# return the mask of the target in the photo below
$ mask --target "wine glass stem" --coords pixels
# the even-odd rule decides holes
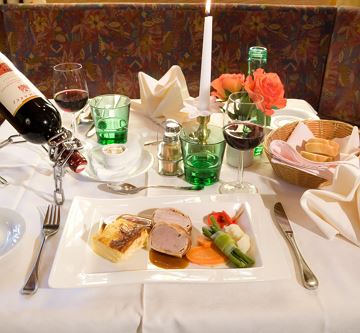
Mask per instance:
[[[74,112],[73,115],[71,126],[71,130],[74,136],[76,136],[77,132],[77,120],[78,112]]]
[[[242,150],[240,150],[239,159],[237,175],[237,183],[238,185],[242,185],[243,181],[243,177],[244,169],[243,165],[244,159],[244,151]]]

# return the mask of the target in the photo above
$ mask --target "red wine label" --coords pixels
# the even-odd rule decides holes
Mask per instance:
[[[20,108],[24,104],[31,99],[36,98],[42,96],[42,95],[9,61],[9,63],[5,60],[9,60],[1,54],[0,55],[0,76],[0,101],[9,112],[14,116]]]

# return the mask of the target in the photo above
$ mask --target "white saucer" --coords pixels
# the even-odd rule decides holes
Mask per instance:
[[[0,258],[1,258],[8,254],[21,240],[25,232],[26,227],[25,226],[25,222],[21,215],[14,211],[10,209],[0,207]]]
[[[271,125],[270,127],[274,129],[281,127],[291,122],[307,119],[319,119],[319,117],[314,113],[310,111],[302,109],[292,108],[285,108],[280,110],[276,110],[272,116],[271,117]]]
[[[148,171],[152,166],[154,162],[154,158],[152,154],[147,150],[143,150],[142,155],[137,165],[126,174],[122,174],[118,176],[112,175],[108,177],[104,177],[100,178],[95,174],[91,166],[88,164],[85,170],[79,174],[82,176],[92,179],[92,180],[104,182],[105,181],[120,182],[131,178],[136,177]]]

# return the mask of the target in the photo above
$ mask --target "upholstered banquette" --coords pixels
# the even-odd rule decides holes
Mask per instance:
[[[52,65],[64,61],[77,61],[85,65],[91,96],[109,92],[119,92],[134,98],[139,96],[137,73],[143,71],[158,79],[174,64],[180,65],[185,75],[191,95],[195,96],[198,92],[204,15],[204,6],[199,4],[78,4],[56,5],[46,4],[42,5],[2,5],[0,15],[0,49],[48,96],[52,96]],[[359,9],[345,9],[333,7],[295,6],[268,6],[229,4],[216,4],[211,8],[214,19],[213,33],[212,79],[225,72],[247,72],[247,49],[254,44],[268,47],[268,71],[278,72],[284,83],[287,97],[306,99],[324,118],[328,117],[360,124],[359,82],[360,62],[360,30]]]

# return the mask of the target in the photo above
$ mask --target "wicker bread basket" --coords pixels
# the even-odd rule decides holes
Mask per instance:
[[[270,149],[270,143],[274,140],[282,140],[286,141],[299,122],[292,122],[272,131],[265,137],[264,144],[264,148],[266,155],[269,160],[276,175],[288,182],[296,185],[308,188],[316,188],[327,180],[324,179],[294,168],[290,166],[272,163],[272,155]],[[303,123],[305,123],[312,132],[315,137],[327,139],[341,138],[350,135],[353,129],[353,126],[344,122],[328,120],[304,120]]]

